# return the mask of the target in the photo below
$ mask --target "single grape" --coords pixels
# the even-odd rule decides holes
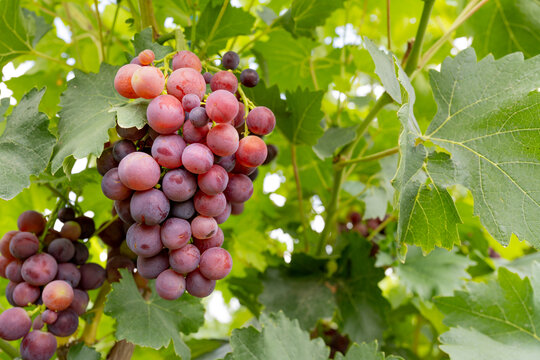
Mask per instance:
[[[240,81],[244,86],[249,87],[249,88],[254,87],[258,84],[259,80],[259,76],[256,70],[250,69],[244,69],[240,75]]]
[[[108,198],[112,200],[123,200],[131,196],[133,191],[122,183],[120,180],[118,168],[112,168],[103,176],[101,184],[101,188],[104,195]]]
[[[202,65],[198,57],[192,52],[187,50],[183,50],[175,54],[172,61],[173,71],[182,68],[192,68],[198,72],[202,72]]]
[[[244,203],[231,203],[231,214],[234,215],[239,215],[243,212],[244,208]]]
[[[43,302],[49,310],[60,311],[66,309],[70,306],[74,296],[73,289],[66,281],[60,280],[54,280],[45,286],[43,290],[42,296]]]
[[[217,162],[218,165],[224,168],[227,172],[231,172],[234,168],[236,163],[236,159],[235,155],[231,155],[229,156],[221,157]]]
[[[86,291],[78,289],[74,289],[74,297],[72,302],[69,308],[73,310],[80,316],[84,314],[88,305],[89,301],[89,297]],[[45,322],[45,313],[47,310],[42,315]],[[53,324],[56,320],[56,317],[52,322]],[[52,314],[51,316],[51,321],[52,319]]]
[[[151,152],[153,157],[159,165],[169,169],[174,169],[180,167],[182,164],[181,157],[186,145],[184,139],[180,135],[174,134],[169,135],[161,135],[156,138],[152,146]]]
[[[209,95],[207,99],[205,108],[207,114],[210,119],[217,123],[229,123],[234,120],[239,110],[239,103],[235,96],[231,93],[225,90],[216,90]]]
[[[85,239],[89,238],[94,234],[95,230],[95,223],[93,219],[89,217],[85,216],[80,216],[74,219],[80,226],[81,228],[81,234],[79,238],[81,239]]]
[[[58,266],[55,258],[48,254],[44,253],[38,253],[25,260],[22,266],[21,271],[22,278],[28,283],[35,286],[42,286],[48,283],[54,279],[57,273]]]
[[[186,94],[182,99],[182,105],[185,111],[190,112],[195,108],[200,106],[200,102],[201,100],[197,95],[193,94]]]
[[[131,216],[130,209],[130,205],[131,197],[128,198],[124,200],[116,201],[115,200],[114,205],[115,209],[120,219],[125,223],[129,225],[133,224],[135,222],[134,220]]]
[[[131,199],[130,209],[132,217],[136,222],[147,225],[156,225],[161,223],[167,218],[170,209],[170,205],[169,201],[162,191],[157,189],[152,189],[144,191],[139,191],[134,193]]]
[[[126,156],[131,153],[136,151],[136,147],[134,143],[131,141],[126,139],[122,139],[114,143],[113,148],[113,156],[116,161],[119,162]]]
[[[68,308],[68,309],[58,312],[58,317],[56,321],[52,324],[48,325],[48,329],[51,334],[61,337],[66,337],[72,335],[77,330],[79,322],[78,315],[74,310]]]
[[[196,143],[195,144],[191,144],[186,147],[182,155],[182,161],[183,165],[186,169],[192,173],[197,174],[203,174],[210,170],[212,166],[214,161],[214,157],[211,150],[206,146],[202,144]],[[179,201],[181,200],[172,199],[171,200]]]
[[[115,76],[114,82],[114,86],[117,92],[122,96],[128,98],[134,99],[139,97],[136,93],[132,85],[132,80],[133,74],[142,66],[135,64],[127,64],[120,68]]]
[[[273,131],[276,123],[275,117],[272,111],[266,107],[262,106],[259,106],[250,111],[247,117],[247,123],[249,131],[255,134],[260,135],[267,135]]]
[[[194,205],[192,199],[181,202],[174,202],[171,204],[171,208],[170,215],[174,216],[174,217],[183,219],[188,220],[192,218],[195,213]]]
[[[64,223],[75,219],[75,212],[73,208],[69,207],[64,207],[59,210],[57,216],[58,220],[59,220]]]
[[[58,315],[55,311],[46,309],[41,315],[44,323],[48,324],[52,324],[57,320],[58,316]],[[77,290],[80,291],[82,290]]]
[[[235,94],[238,88],[238,81],[236,77],[232,72],[226,71],[220,71],[213,75],[210,84],[211,90],[214,92],[218,90],[224,90],[229,92]]]
[[[52,241],[58,238],[62,237],[59,231],[54,230],[49,228],[46,235],[41,242],[45,247],[49,245]]]
[[[33,321],[32,328],[34,330],[40,330],[44,327],[44,323],[42,319],[41,315],[39,315],[35,317]]]
[[[151,101],[147,109],[147,117],[149,126],[155,131],[160,134],[171,134],[176,132],[183,125],[185,116],[184,115],[184,110],[180,101],[172,95],[168,95],[160,95]]]
[[[2,238],[0,240],[0,254],[6,258],[10,260],[12,260],[16,258],[11,253],[9,249],[11,240],[15,235],[19,233],[19,231],[8,231],[8,232],[4,234]]]
[[[176,169],[166,173],[162,182],[162,189],[167,198],[173,201],[182,202],[192,198],[197,189],[197,182],[195,176],[186,170],[182,169]]]
[[[201,254],[205,252],[207,250],[214,247],[221,247],[224,241],[224,236],[223,232],[219,227],[218,230],[214,236],[208,239],[197,239],[195,238],[193,243],[199,250]]]
[[[203,143],[206,141],[206,137],[210,129],[211,124],[207,123],[207,124],[201,127],[195,127],[191,121],[187,121],[184,125],[182,134],[185,141],[190,144],[197,143]]]
[[[20,231],[27,232],[31,232],[37,234],[42,233],[45,228],[47,222],[45,218],[41,213],[31,210],[27,210],[20,214],[17,220],[17,225]]]
[[[136,141],[141,139],[147,134],[148,130],[148,125],[144,125],[144,127],[140,129],[137,129],[137,127],[133,127],[125,128],[122,127],[117,124],[116,126],[116,130],[119,136],[126,139],[133,141]]]
[[[254,182],[258,176],[259,172],[259,169],[258,168],[254,168],[254,171],[249,174],[248,173],[248,177],[252,180],[250,181]]]
[[[139,62],[143,65],[147,65],[151,64],[154,60],[155,59],[155,55],[153,51],[149,49],[144,49],[146,50],[141,51],[138,56]]]
[[[169,77],[167,83],[167,93],[174,96],[181,101],[184,96],[188,94],[195,94],[199,99],[203,99],[206,89],[206,84],[202,75],[197,71],[191,68],[179,68],[181,69],[174,70]]]
[[[225,209],[222,213],[215,217],[217,223],[220,224],[224,223],[229,217],[231,213],[231,206],[229,202],[228,201]]]
[[[75,254],[75,247],[72,241],[68,239],[62,238],[57,239],[53,240],[47,249],[47,253],[51,255],[55,258],[58,263],[67,262],[72,259]]]
[[[89,256],[89,250],[83,243],[77,242],[74,243],[75,249],[75,253],[71,261],[73,263],[76,265],[81,265],[85,263],[88,260]]]
[[[228,251],[222,248],[217,247],[213,247],[205,251],[201,256],[199,269],[202,275],[206,278],[212,280],[219,280],[225,278],[230,272],[232,268],[232,258]]]
[[[206,71],[203,75],[203,77],[205,80],[206,84],[210,84],[211,80],[213,76],[211,73],[207,72]]]
[[[175,300],[179,298],[184,293],[186,285],[185,278],[181,275],[177,273],[170,269],[168,269],[159,274],[156,280],[155,287],[156,285],[156,291],[161,298],[168,300]]]
[[[111,247],[119,247],[122,243],[125,238],[125,235],[123,223],[120,219],[114,221],[98,233],[98,235],[105,244]]]
[[[266,165],[273,161],[276,157],[278,154],[278,149],[276,145],[271,144],[267,144],[267,156],[265,160],[262,165]]]
[[[30,330],[32,323],[30,318],[24,309],[16,307],[6,310],[0,314],[0,338],[9,341],[11,341],[19,339],[26,335]]]
[[[5,291],[5,293],[6,299],[10,305],[15,306],[17,306],[13,299],[13,294],[15,287],[19,284],[11,281],[10,280],[6,286]]]
[[[250,135],[240,140],[237,152],[236,153],[236,161],[244,166],[251,167],[256,167],[262,164],[265,160],[267,156],[267,150],[266,145],[262,139],[256,136]]]
[[[135,268],[135,265],[131,259],[126,256],[122,255],[118,255],[112,257],[107,260],[106,270],[107,274],[107,279],[110,283],[114,282],[118,282],[122,277],[118,269],[123,268],[128,269],[132,274]]]
[[[232,125],[228,124],[218,124],[209,131],[207,138],[207,145],[214,154],[220,156],[228,156],[233,154],[237,151],[239,144],[239,138],[238,134],[236,130]]]
[[[225,196],[222,192],[215,195],[208,195],[201,191],[198,191],[194,198],[194,204],[196,211],[200,214],[204,216],[212,217],[220,215],[226,208],[227,201]]]
[[[55,280],[62,280],[69,284],[72,288],[76,288],[79,283],[81,278],[81,274],[78,268],[72,263],[62,263],[58,265],[58,270]]]
[[[22,272],[22,268],[23,262],[20,260],[12,260],[7,266],[5,271],[7,279],[15,283],[19,283],[23,281]]]
[[[57,348],[57,341],[54,335],[50,333],[37,330],[34,330],[25,336],[20,345],[20,353],[23,360],[48,360],[52,358]]]
[[[161,240],[164,246],[172,250],[181,248],[187,244],[191,238],[191,226],[189,222],[183,219],[173,217],[166,220],[161,228]]]
[[[141,191],[150,189],[156,185],[160,179],[161,173],[160,166],[150,155],[140,152],[134,152],[125,157],[120,163],[118,168],[118,172],[121,182],[128,188]]]
[[[0,277],[6,278],[6,269],[9,264],[12,260],[9,259],[1,255],[0,256]]]
[[[228,51],[223,55],[222,59],[222,63],[223,67],[229,70],[233,70],[237,68],[239,64],[240,60],[239,56],[236,52],[232,51]]]
[[[25,282],[22,282],[17,285],[13,291],[12,296],[13,301],[18,305],[16,306],[24,307],[34,303],[38,300],[41,294],[40,288],[31,285]]]
[[[245,120],[245,106],[242,102],[238,102],[239,109],[237,114],[235,118],[234,117],[233,125],[236,129],[241,128],[243,131],[242,127],[244,126]]]
[[[207,297],[212,293],[215,288],[215,280],[210,280],[206,278],[200,273],[199,269],[196,269],[190,273],[186,277],[186,289],[188,293],[194,296],[201,298]]]
[[[126,241],[129,249],[139,256],[144,257],[151,257],[157,255],[161,250],[163,246],[160,239],[160,226],[158,225],[151,226],[134,223],[128,230],[126,236]]]
[[[200,257],[200,253],[198,249],[194,244],[188,244],[183,247],[172,251],[171,250],[169,257],[169,262],[172,269],[178,273],[183,274],[189,273],[197,268],[199,264]]]
[[[88,264],[81,265],[79,269],[81,274],[81,279],[79,284],[79,288],[83,290],[92,290],[101,287],[106,278],[106,272],[104,268],[97,264],[93,263],[86,263]]]
[[[236,162],[234,168],[231,172],[235,174],[243,174],[249,177],[249,175],[253,173],[256,169],[256,167],[249,167],[241,165],[239,162]]]
[[[137,271],[143,278],[148,279],[153,279],[157,278],[159,274],[169,268],[169,257],[166,251],[161,251],[158,255],[151,257],[137,257]]]
[[[165,84],[165,79],[163,74],[160,70],[155,67],[151,66],[143,66],[136,69],[132,76],[131,80],[131,84],[133,89],[138,96],[147,99],[152,99],[160,95],[164,88]]]
[[[130,64],[135,64],[141,66],[143,66],[141,62],[140,61],[138,56],[135,56],[130,62]]]
[[[205,108],[198,106],[192,109],[189,114],[189,119],[193,126],[197,128],[201,128],[205,126],[209,123],[209,119],[206,113],[206,112]]]
[[[215,219],[211,217],[203,216],[199,215],[192,220],[191,224],[191,228],[193,237],[200,239],[207,239],[215,235],[217,231],[218,227],[217,223]]]
[[[109,170],[113,168],[118,167],[119,163],[114,159],[112,151],[112,147],[107,147],[109,148],[105,148],[100,157],[97,158],[96,163],[97,169],[100,175],[104,176]],[[72,218],[68,220],[73,220],[73,219],[75,215],[73,212],[73,218]],[[59,218],[59,220],[64,221]]]
[[[229,174],[229,181],[224,193],[228,201],[235,203],[242,203],[246,201],[250,198],[253,193],[253,184],[251,180],[245,175],[241,174]]]
[[[75,241],[79,238],[82,232],[81,226],[76,222],[74,221],[69,221],[65,222],[61,229],[60,233],[61,237],[62,237]]]
[[[223,192],[226,188],[228,183],[228,175],[226,170],[221,166],[216,164],[211,167],[209,171],[203,174],[198,175],[197,183],[199,187],[205,194],[210,195],[216,195]]]
[[[23,260],[37,253],[39,249],[39,240],[36,235],[30,232],[21,231],[13,236],[10,242],[9,249],[11,254],[16,258]]]

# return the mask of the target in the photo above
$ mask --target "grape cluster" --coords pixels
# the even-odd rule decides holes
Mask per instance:
[[[244,204],[252,195],[258,166],[269,163],[277,154],[277,148],[272,145],[267,146],[262,137],[272,132],[277,122],[271,110],[262,106],[256,107],[244,94],[240,86],[252,87],[258,84],[258,73],[248,68],[240,72],[240,84],[234,71],[239,63],[238,53],[228,52],[222,57],[222,65],[226,70],[202,74],[202,64],[198,57],[190,51],[182,51],[165,58],[163,68],[153,67],[154,55],[151,50],[144,50],[128,64],[120,68],[114,80],[115,88],[123,97],[151,99],[147,109],[147,124],[143,129],[117,127],[118,135],[123,138],[104,150],[97,162],[98,171],[103,175],[102,188],[104,195],[115,201],[115,211],[124,224],[129,226],[126,235],[127,247],[138,256],[136,262],[137,274],[146,279],[156,279],[156,291],[162,298],[171,300],[179,298],[185,291],[194,296],[205,297],[213,292],[216,281],[225,278],[232,269],[232,257],[223,247],[224,235],[218,225],[226,221],[231,214],[236,215],[243,211]],[[169,75],[169,58],[173,66]]]
[[[95,228],[93,220],[85,216],[75,217],[74,209],[67,207],[59,210],[57,216],[64,224],[59,232],[48,228],[46,218],[37,211],[24,211],[18,218],[17,224],[19,230],[7,232],[0,240],[0,275],[9,280],[6,290],[6,298],[13,307],[0,314],[0,338],[10,341],[23,338],[20,347],[21,357],[26,360],[48,359],[53,356],[57,346],[56,336],[63,337],[70,336],[77,330],[80,316],[85,313],[89,300],[87,291],[100,287],[105,280],[105,269],[94,263],[87,263],[89,252],[85,244],[77,240],[88,238],[93,235]],[[23,308],[36,305],[35,309],[29,313]],[[30,314],[37,314],[32,321]],[[42,331],[46,324],[48,331]]]

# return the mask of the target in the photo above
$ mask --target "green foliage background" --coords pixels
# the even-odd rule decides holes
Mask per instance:
[[[539,274],[540,220],[540,5],[537,0],[389,0],[345,0],[177,0],[67,1],[45,0],[0,0],[0,61],[13,106],[4,98],[0,103],[0,198],[0,232],[15,229],[18,214],[24,210],[53,211],[59,198],[73,203],[83,212],[91,211],[98,225],[110,219],[112,202],[102,195],[94,161],[107,141],[116,141],[115,124],[143,127],[145,102],[130,102],[118,95],[112,86],[115,71],[143,49],[151,48],[159,59],[175,49],[191,48],[203,59],[215,60],[229,48],[240,53],[242,68],[257,67],[262,83],[245,92],[255,104],[269,106],[277,116],[277,130],[265,140],[279,147],[279,156],[271,165],[261,168],[254,193],[243,214],[224,223],[225,245],[235,259],[231,276],[217,284],[221,295],[201,301],[186,295],[176,302],[142,298],[131,278],[112,286],[99,323],[89,314],[77,333],[91,346],[71,345],[67,359],[103,359],[117,341],[124,339],[136,344],[133,359],[307,359],[502,359],[538,359],[540,355],[540,278]],[[105,245],[96,237],[90,239],[91,260],[104,264]],[[207,311],[223,296],[228,320],[223,322]],[[30,68],[20,76],[6,78],[9,66]],[[87,159],[86,169],[74,174],[72,170],[76,159]],[[350,220],[351,212],[363,214],[364,222],[355,228]],[[278,178],[280,185],[268,192],[264,182]],[[385,219],[380,226],[365,227],[368,220]],[[87,336],[91,324],[99,325],[92,339]],[[0,311],[9,305],[0,294]],[[0,359],[11,358],[0,349]],[[0,279],[1,294],[7,282]],[[76,337],[60,342],[72,344]]]

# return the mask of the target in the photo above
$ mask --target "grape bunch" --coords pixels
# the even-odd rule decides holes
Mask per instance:
[[[65,337],[75,333],[79,324],[79,316],[85,313],[89,301],[88,290],[99,288],[105,280],[105,269],[94,263],[87,263],[89,252],[85,244],[77,240],[91,237],[96,229],[92,218],[84,216],[75,217],[75,212],[70,206],[59,210],[57,214],[52,214],[49,224],[43,215],[38,212],[29,210],[20,214],[17,223],[19,230],[7,232],[0,240],[0,276],[9,280],[6,290],[6,298],[13,307],[0,314],[0,338],[9,341],[23,338],[19,349],[24,360],[49,359],[54,355],[57,345],[56,336]],[[48,228],[55,216],[64,223],[59,232]],[[34,307],[29,312],[24,307]],[[42,331],[46,324],[47,331]]]
[[[150,50],[144,50],[128,64],[121,67],[115,76],[114,85],[119,94],[130,99],[141,98],[150,100],[146,111],[147,125],[141,129],[116,127],[120,140],[105,149],[97,162],[98,171],[103,175],[102,188],[104,195],[115,201],[115,213],[128,228],[126,234],[127,247],[137,255],[136,266],[138,274],[146,279],[154,279],[158,295],[167,300],[177,299],[186,291],[195,297],[206,297],[213,292],[217,280],[225,278],[231,271],[233,262],[230,253],[221,247],[224,241],[224,234],[218,225],[224,223],[230,215],[241,214],[246,201],[252,196],[258,166],[269,163],[277,155],[277,148],[264,142],[263,137],[273,132],[276,122],[273,112],[265,106],[255,106],[245,95],[241,87],[252,87],[258,84],[259,78],[256,70],[246,69],[239,74],[240,84],[235,71],[239,63],[238,54],[228,51],[222,58],[222,65],[226,70],[202,74],[203,66],[198,57],[192,52],[184,50],[165,57],[161,68],[154,66],[154,53]]]

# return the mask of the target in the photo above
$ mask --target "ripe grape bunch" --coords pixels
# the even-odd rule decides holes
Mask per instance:
[[[50,215],[49,221],[39,212],[28,210],[19,215],[17,223],[19,230],[7,232],[0,240],[0,276],[9,280],[6,290],[6,298],[13,307],[0,313],[0,338],[9,341],[21,339],[20,352],[24,360],[49,359],[54,355],[57,347],[57,341],[55,336],[66,337],[75,333],[79,325],[79,316],[85,313],[89,301],[88,290],[99,288],[105,280],[106,272],[99,264],[87,263],[89,252],[85,244],[77,240],[90,238],[96,230],[92,218],[84,216],[75,217],[75,212],[70,206]],[[64,223],[59,232],[49,227],[57,218]],[[42,331],[46,325],[48,331]]]
[[[118,135],[123,138],[104,150],[97,163],[98,171],[103,175],[102,184],[103,193],[115,202],[115,210],[121,220],[129,226],[126,233],[126,243],[130,250],[137,255],[136,266],[138,274],[146,279],[156,279],[155,285],[158,295],[167,300],[177,299],[186,291],[195,297],[206,297],[213,292],[217,280],[225,278],[231,271],[233,262],[230,253],[221,247],[224,241],[224,234],[218,225],[226,221],[229,216],[242,213],[245,202],[252,196],[258,166],[268,163],[276,156],[277,150],[273,145],[267,146],[262,137],[273,132],[276,122],[273,112],[264,106],[255,106],[245,95],[242,86],[253,87],[259,82],[257,71],[250,69],[242,70],[237,79],[239,59],[237,54],[230,51],[223,55],[221,64],[226,71],[207,64],[206,69],[218,70],[213,74],[208,72],[202,73],[203,65],[194,53],[186,50],[167,55],[162,61],[163,67],[153,66],[155,56],[151,50],[144,50],[128,64],[119,69],[114,80],[115,89],[124,97],[149,99],[146,115],[148,124],[141,129],[117,127]]]

